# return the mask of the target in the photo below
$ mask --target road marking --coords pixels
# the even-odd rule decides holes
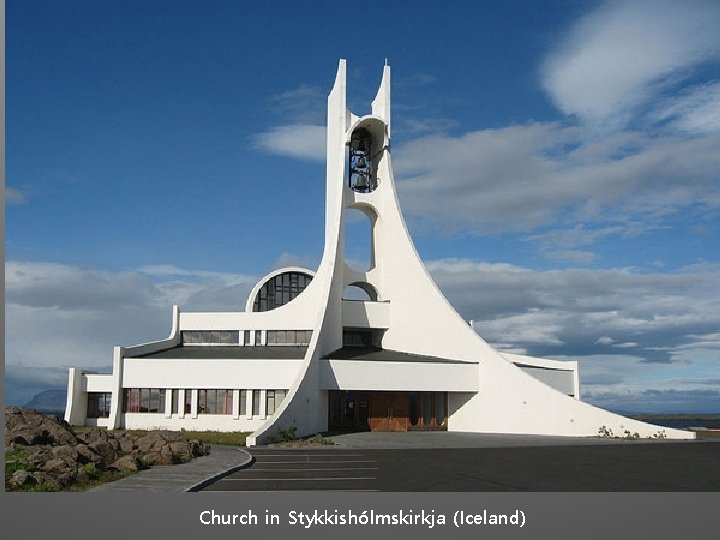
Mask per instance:
[[[351,454],[347,453],[335,454],[322,453],[316,454],[290,453],[272,454],[257,453],[256,455],[264,457],[291,457],[295,456],[300,457],[363,457],[365,454]],[[250,453],[255,455],[252,450]]]
[[[351,470],[377,470],[379,467],[352,467],[330,468],[262,468],[257,468],[253,467],[247,470],[248,472],[261,471],[293,471],[297,472],[310,471],[328,471]]]
[[[221,482],[242,481],[261,481],[265,482],[288,481],[337,481],[341,480],[345,481],[352,480],[376,480],[375,476],[371,477],[337,477],[301,478],[226,478],[219,481]]]
[[[376,463],[376,460],[314,460],[311,462],[306,462],[309,463],[364,463]],[[277,463],[305,463],[297,460],[285,461],[260,461],[256,460],[256,463],[268,464]]]
[[[318,490],[276,490],[271,490],[203,490],[198,493],[216,493],[220,492],[233,493],[255,493],[267,491],[271,491],[274,493],[291,493],[306,492],[311,493]],[[323,492],[378,492],[381,490],[373,489],[327,489]]]

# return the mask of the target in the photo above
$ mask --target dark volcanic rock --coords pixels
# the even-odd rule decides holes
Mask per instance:
[[[116,432],[94,427],[75,435],[68,424],[52,415],[40,414],[33,410],[16,407],[7,407],[5,417],[5,435],[6,455],[11,452],[20,457],[14,458],[14,472],[6,474],[5,482],[8,489],[20,489],[31,484],[41,484],[50,489],[59,490],[74,482],[88,480],[95,477],[106,468],[133,472],[148,466],[174,464],[188,461],[207,452],[207,448],[198,440],[187,441],[180,433],[165,431],[146,432],[138,436],[127,432]]]

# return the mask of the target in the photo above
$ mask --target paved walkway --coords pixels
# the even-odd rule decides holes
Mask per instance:
[[[252,461],[252,455],[245,450],[234,446],[212,445],[210,454],[193,459],[191,462],[174,465],[153,467],[130,476],[116,481],[94,487],[88,491],[143,492],[181,492],[194,491],[201,488],[219,478],[249,465]]]

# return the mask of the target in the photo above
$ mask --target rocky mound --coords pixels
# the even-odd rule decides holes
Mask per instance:
[[[13,490],[29,484],[44,484],[49,489],[59,490],[71,484],[85,482],[98,476],[104,471],[134,471],[156,465],[167,465],[190,461],[194,457],[206,454],[209,449],[198,440],[188,440],[179,433],[166,431],[151,431],[141,434],[108,431],[103,428],[91,428],[76,435],[67,423],[51,415],[40,414],[32,409],[10,407],[5,409],[6,489]]]

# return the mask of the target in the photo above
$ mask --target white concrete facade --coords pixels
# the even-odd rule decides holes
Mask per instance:
[[[165,340],[114,350],[113,374],[101,375],[70,369],[66,418],[72,424],[94,423],[110,427],[250,431],[248,445],[263,443],[293,425],[301,436],[327,431],[340,400],[363,393],[370,404],[367,419],[372,430],[379,399],[396,399],[409,404],[409,412],[398,412],[400,429],[426,425],[454,431],[596,436],[601,428],[648,437],[694,438],[694,433],[640,423],[581,402],[577,362],[564,362],[499,353],[486,343],[455,311],[432,280],[416,252],[402,216],[395,189],[391,159],[390,67],[385,64],[381,82],[369,115],[358,117],[346,107],[346,62],[341,59],[328,101],[326,218],[323,258],[316,272],[294,267],[281,269],[262,278],[247,299],[244,313],[185,313],[174,307],[172,331]],[[371,232],[371,267],[361,272],[352,268],[345,257],[345,215],[354,208],[368,218]],[[343,299],[343,291],[351,284],[369,293],[366,300]],[[420,403],[432,408],[432,421],[418,419]]]

